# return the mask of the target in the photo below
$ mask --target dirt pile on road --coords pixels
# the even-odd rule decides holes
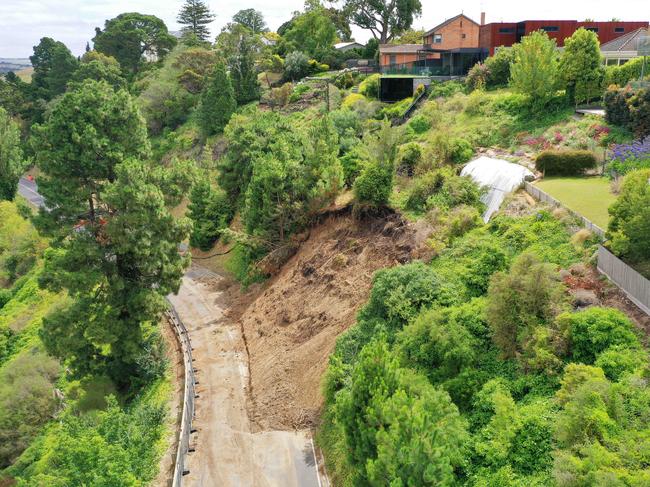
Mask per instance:
[[[314,425],[322,402],[321,381],[337,337],[354,323],[357,312],[368,298],[373,274],[376,270],[406,262],[418,258],[428,258],[425,241],[430,233],[424,223],[409,224],[396,214],[381,218],[357,220],[346,214],[330,217],[312,229],[309,236],[296,253],[264,287],[240,317],[250,358],[250,387],[249,416],[258,429],[293,429]]]

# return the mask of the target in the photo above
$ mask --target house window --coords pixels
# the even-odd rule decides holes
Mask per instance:
[[[543,26],[542,29],[543,31],[548,32],[557,32],[559,31],[559,27],[557,26]]]
[[[433,42],[436,44],[441,44],[442,42],[442,35],[440,34],[434,34],[433,38]]]
[[[623,27],[615,27],[614,32],[617,33],[623,33],[625,32],[625,28]]]
[[[461,38],[464,39],[466,38],[466,34],[462,33],[464,34],[461,34]]]
[[[599,28],[597,27],[587,27],[585,28],[588,32],[589,31],[597,33],[599,32]]]
[[[515,31],[515,29],[510,27],[501,27],[503,28],[499,28],[499,33],[504,34],[513,34]]]
[[[389,61],[390,65],[394,65],[396,64],[396,60],[397,58],[395,54],[391,54],[389,57]]]

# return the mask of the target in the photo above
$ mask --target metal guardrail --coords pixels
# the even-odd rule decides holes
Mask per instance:
[[[539,201],[549,204],[556,207],[560,207],[566,210],[573,216],[580,220],[585,227],[594,233],[598,235],[601,239],[605,240],[605,231],[597,225],[578,213],[568,208],[559,201],[529,182],[525,181],[524,184],[524,188],[531,196]]]
[[[195,377],[193,364],[191,340],[188,332],[173,306],[170,302],[170,309],[165,312],[173,327],[182,350],[184,369],[184,389],[181,422],[174,468],[172,487],[181,487],[183,476],[190,472],[186,468],[185,462],[187,454],[191,451],[190,446],[190,436],[193,431],[192,427],[195,411],[196,386],[197,382]]]

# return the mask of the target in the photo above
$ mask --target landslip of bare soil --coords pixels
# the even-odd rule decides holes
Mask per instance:
[[[257,430],[282,429],[296,429],[314,426],[322,403],[321,380],[337,337],[354,323],[357,312],[368,298],[373,275],[377,270],[427,256],[425,241],[430,231],[424,222],[408,223],[395,214],[358,220],[347,214],[331,216],[313,228],[294,256],[259,290],[256,298],[241,314],[239,321],[245,336],[250,360],[249,416]]]

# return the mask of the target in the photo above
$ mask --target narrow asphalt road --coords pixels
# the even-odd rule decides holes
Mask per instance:
[[[25,177],[21,177],[19,181],[18,189],[18,193],[32,204],[38,208],[45,206],[44,199],[38,192],[38,187],[35,181],[29,179]]]

